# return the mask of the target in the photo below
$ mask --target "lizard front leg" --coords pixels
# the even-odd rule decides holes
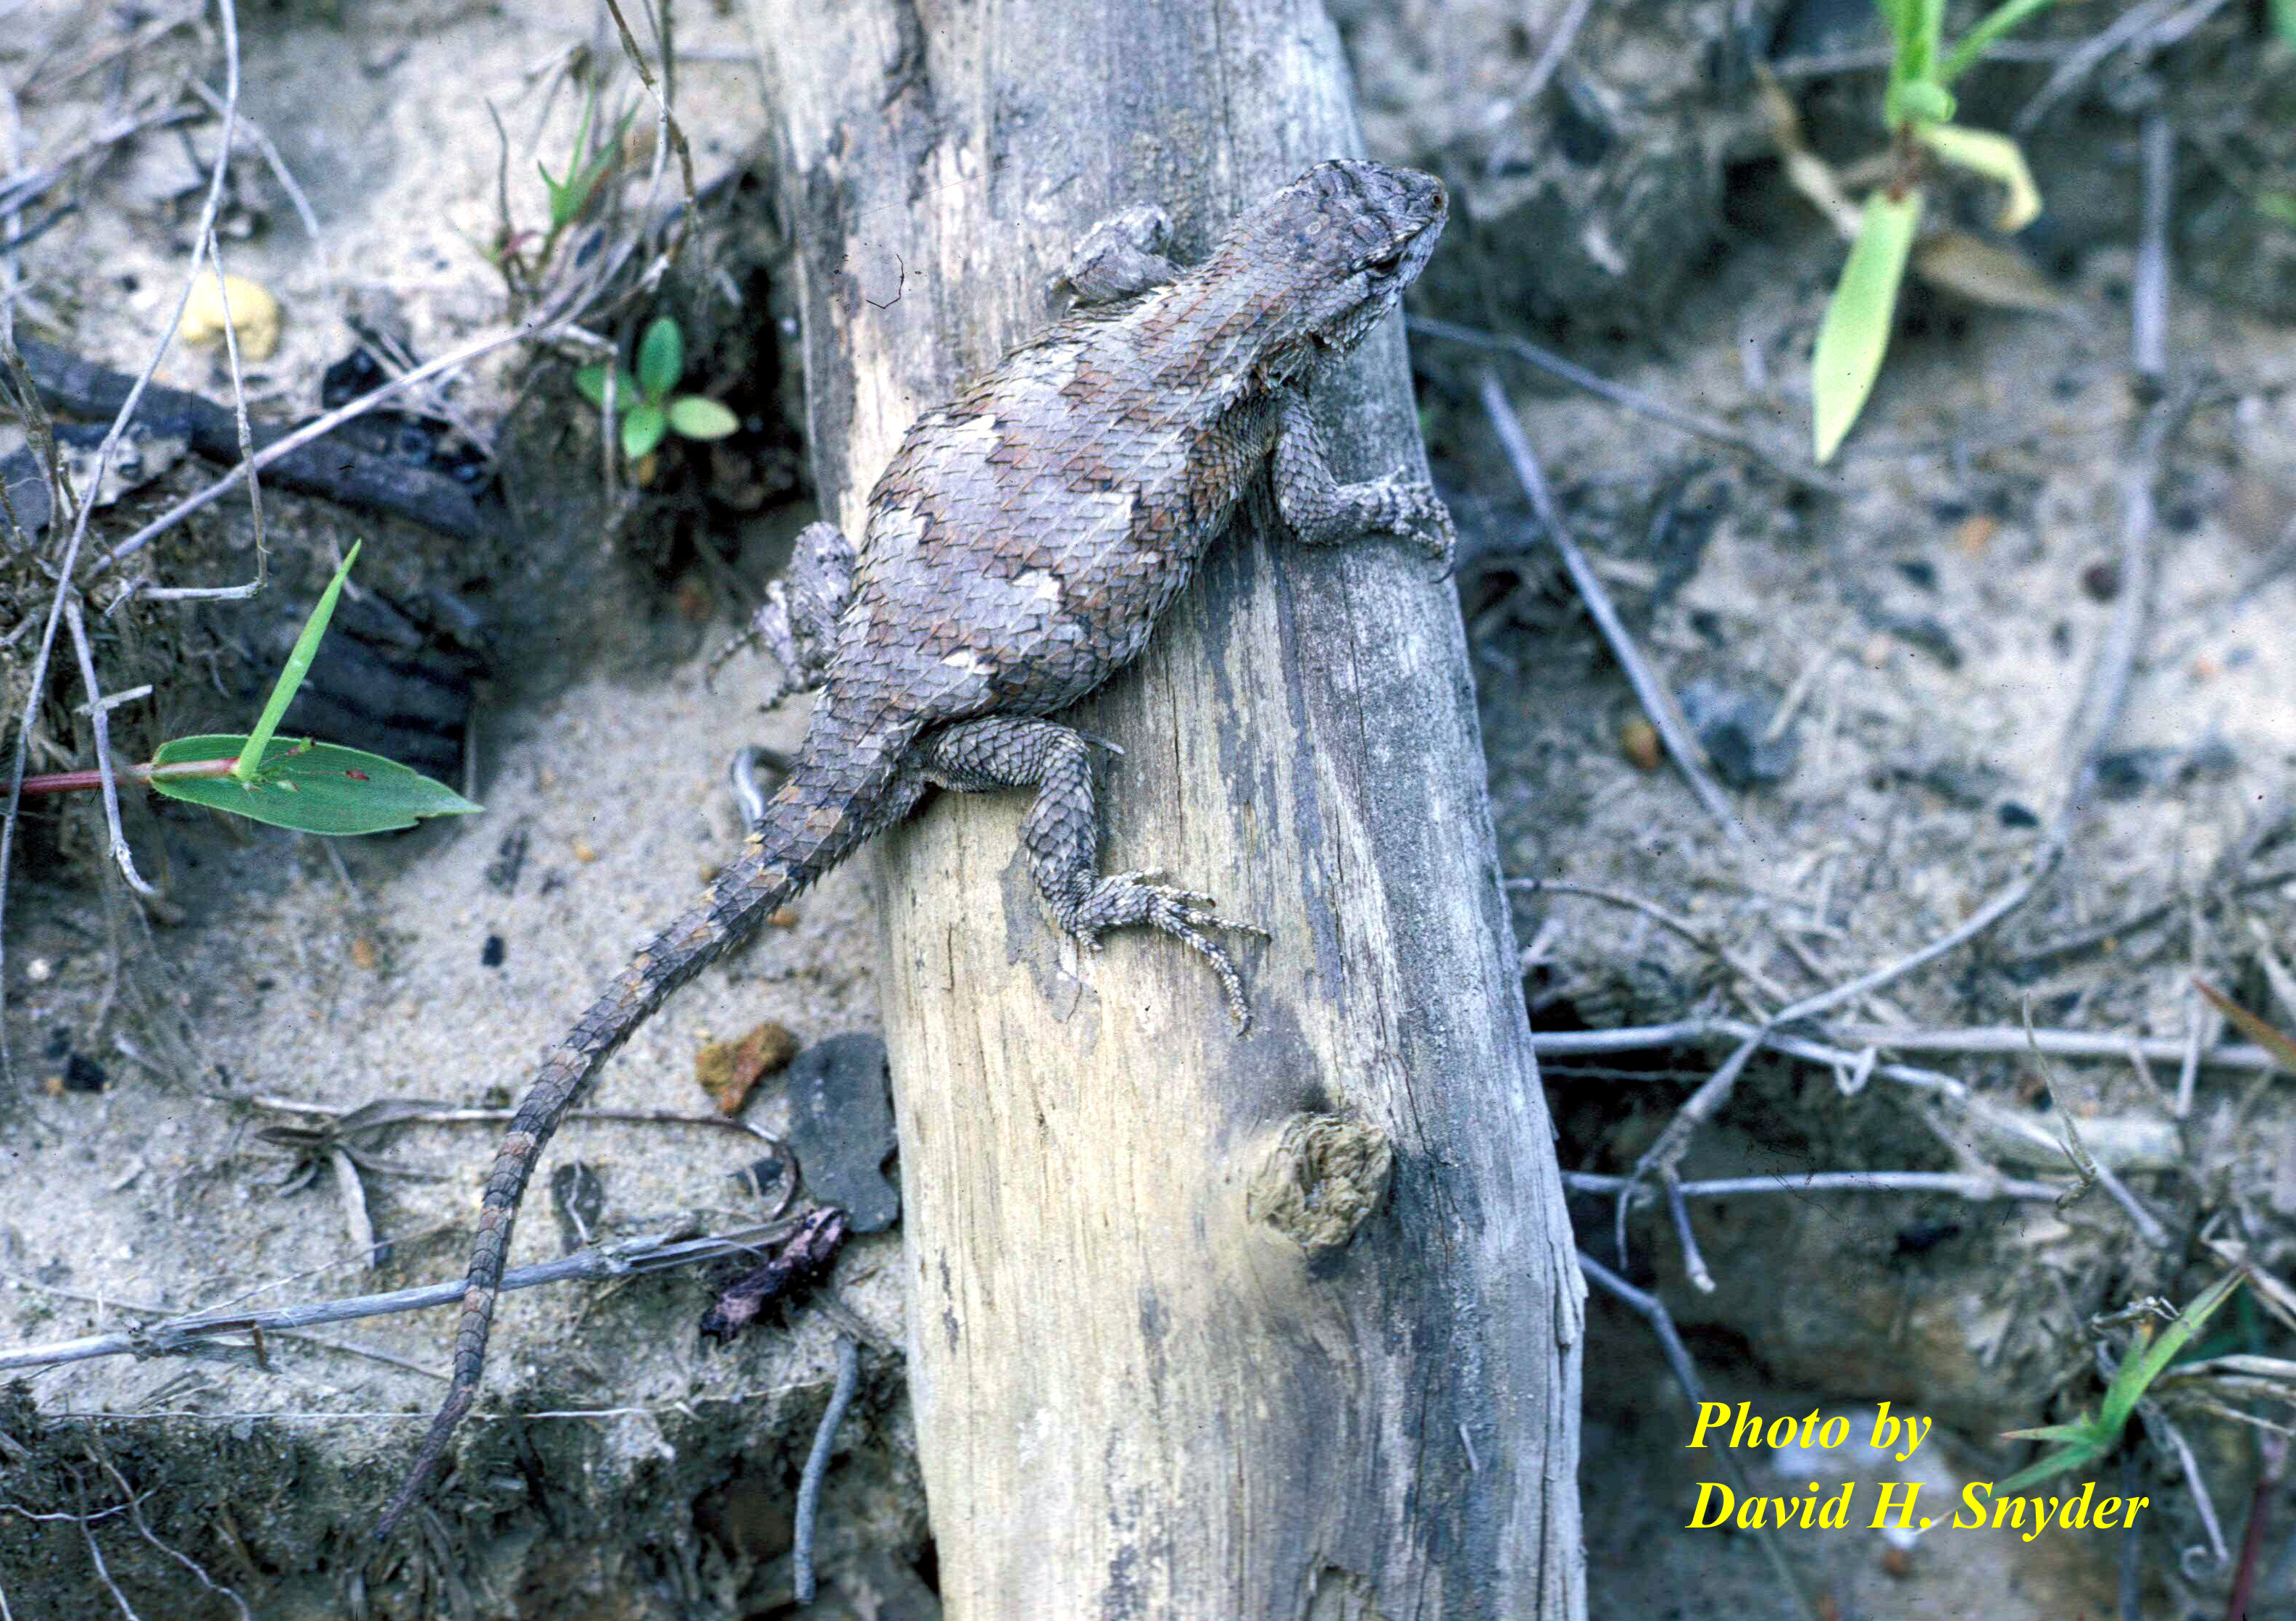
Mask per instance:
[[[1220,927],[1264,934],[1264,929],[1215,915],[1210,896],[1151,882],[1152,871],[1102,876],[1097,869],[1100,832],[1091,742],[1075,730],[1046,720],[991,716],[951,725],[919,741],[918,764],[927,780],[963,792],[1035,787],[1038,795],[1021,823],[1021,835],[1038,890],[1061,927],[1094,951],[1106,929],[1146,924],[1183,942],[1210,962],[1219,978],[1240,1033],[1250,1028],[1250,1011],[1238,975],[1225,948],[1203,931]]]
[[[744,633],[711,659],[710,674],[737,651],[761,643],[780,668],[760,708],[770,709],[788,696],[813,690],[824,679],[837,622],[851,600],[856,557],[854,544],[834,524],[817,520],[799,533],[789,565],[767,588],[765,598]]]
[[[1429,485],[1405,478],[1401,471],[1368,482],[1341,483],[1332,473],[1321,430],[1303,398],[1289,391],[1280,400],[1278,433],[1270,471],[1275,502],[1283,523],[1301,544],[1318,546],[1343,544],[1373,533],[1391,535],[1413,544],[1440,561],[1444,576],[1449,574],[1456,548],[1456,535],[1448,511]]]

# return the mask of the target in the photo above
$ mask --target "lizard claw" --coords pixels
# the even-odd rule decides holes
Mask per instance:
[[[1160,875],[1156,870],[1113,874],[1101,880],[1082,904],[1072,908],[1062,923],[1088,951],[1101,950],[1100,934],[1110,929],[1145,924],[1180,941],[1205,959],[1218,974],[1240,1036],[1250,1028],[1250,1014],[1240,978],[1226,949],[1204,931],[1223,929],[1269,938],[1267,930],[1253,924],[1217,915],[1211,895],[1148,881]]]

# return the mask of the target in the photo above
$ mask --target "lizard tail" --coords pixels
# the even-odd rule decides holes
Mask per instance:
[[[707,888],[696,904],[641,950],[561,1042],[545,1052],[498,1150],[484,1191],[481,1215],[467,1273],[448,1395],[433,1420],[404,1485],[390,1502],[374,1535],[385,1539],[419,1499],[459,1422],[472,1405],[482,1372],[493,1313],[517,1210],[539,1156],[568,1111],[604,1062],[672,993],[753,932],[764,918],[791,899],[908,807],[897,785],[911,728],[841,725],[824,702],[789,778],[736,862]]]

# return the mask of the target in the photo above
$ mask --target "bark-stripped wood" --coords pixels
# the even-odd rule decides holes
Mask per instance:
[[[1110,774],[1104,872],[1157,865],[1275,937],[1238,946],[1258,1026],[1240,1042],[1200,960],[1144,929],[1081,962],[1043,915],[1015,837],[1026,797],[944,797],[884,843],[885,1008],[901,1128],[912,1383],[947,1616],[957,1621],[1029,1617],[1568,1617],[1584,1613],[1577,1496],[1579,1283],[1499,884],[1456,601],[1409,550],[1373,541],[1322,555],[1250,536],[1218,547],[1141,660],[1073,716],[1128,751]],[[1312,0],[1232,0],[1177,7],[753,0],[800,267],[810,426],[827,516],[858,536],[867,491],[912,418],[1056,312],[1046,281],[1081,230],[1122,204],[1163,201],[1190,258],[1239,207],[1324,158],[1359,151],[1336,37]],[[1368,477],[1420,459],[1398,330],[1390,324],[1320,405],[1345,477]]]

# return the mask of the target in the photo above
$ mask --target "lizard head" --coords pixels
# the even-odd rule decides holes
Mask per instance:
[[[1431,255],[1447,217],[1447,194],[1439,180],[1423,172],[1367,161],[1339,160],[1319,164],[1234,223],[1212,258],[1262,286],[1275,284],[1260,353],[1262,373],[1275,381],[1318,370],[1350,351],[1397,303]]]

